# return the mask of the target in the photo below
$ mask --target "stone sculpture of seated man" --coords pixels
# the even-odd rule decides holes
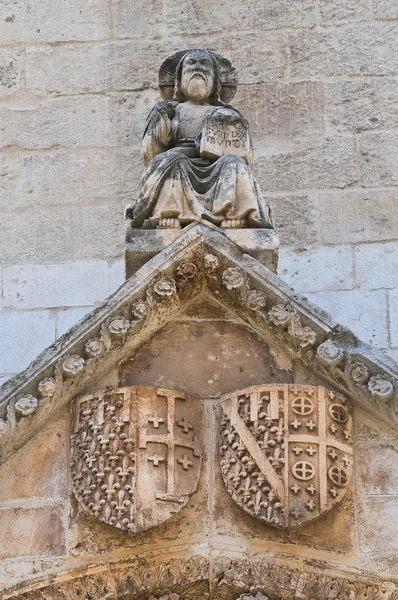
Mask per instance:
[[[226,59],[212,52],[195,50],[178,53],[166,60],[161,67],[159,77],[160,87],[164,100],[156,104],[149,115],[142,145],[142,153],[146,168],[141,180],[140,196],[133,210],[131,225],[136,228],[179,228],[193,222],[208,221],[223,228],[237,228],[250,227],[273,228],[270,210],[261,193],[260,188],[250,169],[251,142],[247,122],[237,110],[226,104],[234,95],[237,85],[235,71]]]

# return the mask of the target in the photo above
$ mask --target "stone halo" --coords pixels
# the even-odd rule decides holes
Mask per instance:
[[[167,58],[162,64],[159,71],[159,86],[162,97],[167,100],[172,100],[174,93],[175,74],[178,65],[183,57],[190,52],[197,51],[199,49],[191,49],[180,51]],[[208,53],[216,60],[219,66],[221,77],[221,83],[220,98],[223,103],[228,104],[233,98],[237,90],[238,80],[237,72],[228,59],[214,52],[207,50],[200,50]]]

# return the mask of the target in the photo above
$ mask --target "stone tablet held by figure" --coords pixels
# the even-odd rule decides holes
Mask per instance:
[[[181,228],[193,222],[210,222],[223,228],[241,228],[250,227],[273,228],[270,210],[250,169],[252,149],[248,124],[241,114],[227,103],[234,97],[237,85],[236,72],[228,60],[212,52],[197,50],[178,52],[164,62],[159,72],[159,85],[164,100],[157,103],[149,115],[142,143],[142,154],[146,168],[142,177],[139,199],[133,209],[131,225],[135,228]]]

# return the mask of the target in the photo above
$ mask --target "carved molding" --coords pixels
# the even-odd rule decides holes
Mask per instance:
[[[329,315],[311,305],[287,286],[275,275],[213,228],[200,224],[190,228],[135,275],[78,326],[45,351],[28,369],[4,385],[0,402],[0,462],[5,459],[40,429],[61,406],[80,393],[81,388],[95,377],[97,370],[109,370],[123,360],[167,322],[180,313],[204,290],[238,317],[264,339],[277,346],[347,396],[385,425],[393,433],[398,433],[398,410],[397,391],[398,365],[383,353],[361,342],[348,330],[335,323]]]
[[[258,555],[252,557],[235,558],[216,556],[211,564],[207,557],[175,558],[162,561],[141,557],[124,564],[100,566],[95,568],[95,573],[88,574],[88,569],[61,574],[46,580],[26,582],[3,591],[0,595],[1,600],[15,599],[22,600],[163,600],[198,600],[207,598],[213,600],[277,600],[281,599],[295,600],[398,600],[398,589],[395,582],[376,577],[367,577],[359,572],[329,572],[326,568],[318,569],[289,559],[277,560]]]

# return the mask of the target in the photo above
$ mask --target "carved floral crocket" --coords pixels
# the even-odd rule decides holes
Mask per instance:
[[[237,86],[236,73],[229,61],[213,52],[194,50],[177,53],[165,61],[160,69],[159,78],[160,89],[164,99],[156,104],[149,116],[143,138],[142,153],[146,169],[142,177],[140,195],[132,214],[132,228],[179,228],[193,222],[207,221],[224,228],[250,227],[273,228],[269,207],[262,196],[259,186],[250,169],[251,143],[247,122],[237,110],[227,104],[234,96]]]

